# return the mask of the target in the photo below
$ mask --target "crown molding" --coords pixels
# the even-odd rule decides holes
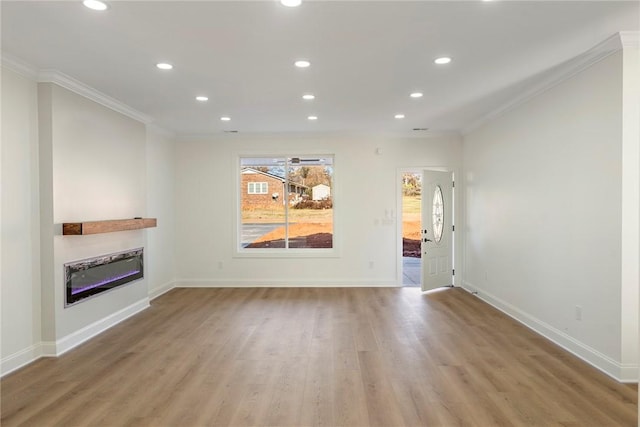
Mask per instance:
[[[494,120],[557,85],[567,80],[609,56],[621,50],[626,47],[625,43],[630,44],[638,42],[638,32],[621,32],[613,35],[590,49],[567,61],[556,66],[548,71],[551,73],[541,81],[511,100],[485,115],[478,120],[462,128],[461,133],[463,136],[479,128],[485,124]]]
[[[38,82],[43,83],[54,83],[93,101],[113,110],[145,124],[149,124],[153,122],[153,118],[132,108],[125,104],[63,73],[56,70],[41,70],[38,74]]]
[[[623,48],[636,48],[636,49],[640,47],[640,31],[624,31],[619,33],[621,43]]]
[[[38,74],[37,68],[30,64],[24,61],[19,58],[5,52],[2,52],[1,58],[2,66],[27,78],[31,80],[37,80]]]
[[[299,140],[303,139],[340,138],[354,138],[374,140],[393,138],[412,139],[423,139],[447,137],[458,138],[462,136],[458,130],[429,130],[424,132],[408,131],[353,131],[299,132],[257,132],[251,131],[247,132],[241,131],[237,133],[224,133],[224,131],[218,131],[206,133],[177,133],[176,137],[183,140],[235,140],[239,139],[243,140],[262,139],[269,138],[273,139],[294,138]]]
[[[140,112],[117,100],[57,70],[38,70],[38,68],[19,58],[3,51],[1,56],[2,66],[19,74],[29,79],[42,83],[54,83],[115,111],[148,125],[155,121],[152,117]]]

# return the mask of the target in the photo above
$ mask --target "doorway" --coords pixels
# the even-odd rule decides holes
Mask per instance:
[[[424,291],[454,285],[454,202],[453,173],[445,168],[408,168],[398,170],[399,187],[398,210],[401,214],[398,229],[400,237],[398,259],[398,281],[404,287],[419,287]]]
[[[401,229],[402,243],[401,247],[402,271],[402,287],[420,287],[422,282],[421,234],[422,202],[421,198],[422,194],[422,170],[404,170],[401,174]]]

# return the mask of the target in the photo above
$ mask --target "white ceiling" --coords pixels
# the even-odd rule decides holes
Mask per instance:
[[[55,69],[153,118],[157,125],[178,134],[206,134],[232,130],[243,132],[410,132],[414,128],[429,128],[435,131],[462,130],[523,92],[545,72],[582,53],[621,30],[638,30],[638,2],[602,1],[490,1],[305,1],[299,8],[286,8],[275,1],[111,1],[109,10],[101,13],[86,9],[80,1],[2,1],[2,50],[42,70]],[[436,66],[432,59],[442,55],[452,56],[452,64]],[[292,63],[302,57],[313,63],[309,69],[296,69]],[[158,71],[156,62],[167,61],[176,67],[171,71]],[[195,101],[196,94],[210,97],[206,105]],[[425,93],[421,99],[411,99],[408,95],[416,90]],[[304,92],[317,95],[314,101],[302,101]],[[395,113],[405,113],[405,120],[394,119]],[[307,115],[318,115],[318,121],[307,121]],[[221,122],[221,115],[231,116],[231,122]]]

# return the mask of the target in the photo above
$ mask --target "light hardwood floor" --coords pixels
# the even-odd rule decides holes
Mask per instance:
[[[176,289],[153,301],[150,308],[57,359],[42,359],[2,380],[2,426],[111,426],[134,425],[165,426],[512,426],[637,426],[637,387],[619,384],[461,289],[422,294],[415,288],[260,288],[252,289]]]

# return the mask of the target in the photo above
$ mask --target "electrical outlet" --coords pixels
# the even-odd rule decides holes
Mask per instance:
[[[579,321],[583,320],[582,319],[582,307],[580,306],[575,306],[575,319]]]
[[[369,261],[369,268],[372,269],[374,268],[374,263],[373,261]]]
[[[219,270],[223,269],[223,263],[224,262],[220,261],[218,263],[218,269],[221,269]]]

